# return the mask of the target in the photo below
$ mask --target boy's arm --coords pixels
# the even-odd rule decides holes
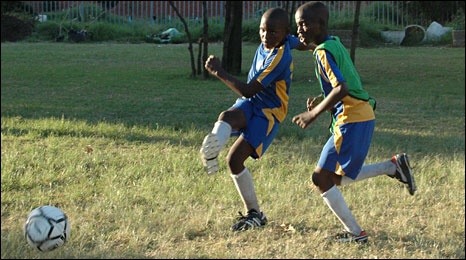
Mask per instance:
[[[253,79],[248,83],[245,83],[235,78],[225,71],[221,66],[221,62],[216,56],[210,55],[206,62],[205,67],[210,73],[218,78],[236,93],[247,98],[251,97],[264,89],[264,88],[257,80]]]
[[[304,51],[314,51],[317,46],[316,44],[312,43],[311,43],[308,45],[307,45],[302,42],[300,42],[296,47],[297,50]]]
[[[317,117],[325,111],[332,108],[333,106],[346,96],[348,95],[349,91],[348,87],[345,82],[341,82],[335,87],[333,89],[325,99],[320,103],[316,106],[310,110],[293,117],[292,122],[297,124],[302,128],[306,128],[313,122],[317,119]]]
[[[308,111],[310,111],[323,101],[324,98],[322,92],[320,95],[310,98],[307,99],[307,105]]]
[[[314,51],[317,46],[316,44],[312,43],[311,43],[308,45],[307,45],[303,42],[302,42],[296,37],[290,34],[287,37],[290,43],[290,48],[292,49],[296,49],[302,51]]]
[[[320,73],[320,78],[324,79],[332,85],[333,89],[322,102],[314,107],[312,107],[310,111],[302,113],[298,115],[293,118],[292,122],[298,124],[300,127],[305,128],[314,121],[315,121],[318,116],[326,110],[333,109],[334,105],[344,98],[349,93],[349,89],[340,70],[335,62],[333,57],[329,51],[322,50],[317,52],[316,58]]]

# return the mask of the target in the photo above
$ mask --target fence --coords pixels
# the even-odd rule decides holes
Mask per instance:
[[[167,28],[171,27],[182,28],[181,22],[173,9],[167,1],[24,1],[24,13],[29,13],[44,19],[46,14],[48,20],[77,20],[81,22],[104,21],[115,24],[131,24],[135,26],[156,26]],[[414,12],[410,11],[410,5],[414,1],[361,1],[361,7],[360,18],[383,24],[403,27],[409,24],[427,25],[432,21],[424,21]],[[243,17],[246,21],[259,19],[265,10],[272,7],[282,7],[291,13],[306,1],[242,1],[243,7]],[[201,26],[203,14],[202,1],[172,1],[189,25]],[[356,1],[322,1],[329,7],[330,19],[352,19]],[[207,15],[210,21],[222,25],[225,11],[225,1],[206,1],[207,7]]]

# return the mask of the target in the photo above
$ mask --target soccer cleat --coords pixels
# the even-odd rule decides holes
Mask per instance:
[[[411,195],[415,195],[414,194],[417,189],[416,185],[415,184],[414,176],[412,171],[412,167],[410,165],[408,156],[405,153],[401,154],[396,154],[398,155],[392,157],[392,162],[394,162],[396,166],[396,171],[394,176],[387,175],[389,176],[389,177],[398,179],[401,182],[408,185],[407,186],[408,190]]]
[[[231,230],[235,231],[239,231],[246,230],[250,228],[262,227],[263,226],[267,223],[267,218],[266,218],[264,213],[262,212],[258,213],[256,210],[252,209],[250,210],[249,210],[247,215],[245,217],[241,212],[237,212],[241,215],[238,218],[239,222],[235,224],[231,227]]]
[[[201,149],[200,148],[201,158],[204,166],[207,172],[207,173],[212,175],[217,173],[219,169],[218,160],[217,158],[221,150],[221,149],[218,138],[215,133],[210,133],[204,138]]]
[[[368,241],[368,237],[365,231],[363,231],[358,235],[354,235],[349,232],[345,230],[333,236],[327,237],[326,240],[332,242],[338,242],[342,243],[347,242],[352,242],[365,243]]]

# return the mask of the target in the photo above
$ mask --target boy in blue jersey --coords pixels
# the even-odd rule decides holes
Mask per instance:
[[[322,197],[327,205],[342,223],[345,229],[343,232],[329,238],[329,240],[341,242],[367,242],[368,238],[365,231],[358,224],[348,207],[341,193],[335,185],[342,185],[369,178],[384,175],[397,179],[407,185],[409,191],[412,196],[416,190],[414,179],[407,155],[403,154],[394,156],[389,160],[381,163],[362,166],[369,149],[374,128],[375,117],[374,112],[375,106],[368,94],[362,87],[359,76],[346,50],[337,37],[329,37],[327,33],[328,17],[328,8],[320,2],[309,2],[299,7],[296,12],[295,17],[298,30],[298,36],[303,44],[314,44],[314,56],[316,75],[320,82],[322,93],[321,97],[307,100],[308,111],[293,117],[292,122],[305,129],[325,111],[331,111],[332,121],[331,129],[332,135],[324,147],[317,165],[312,176],[312,181],[319,189]]]
[[[206,62],[205,67],[209,72],[217,77],[231,89],[241,96],[231,108],[221,113],[211,133],[205,137],[200,150],[202,162],[208,174],[215,174],[218,170],[218,155],[230,136],[233,130],[238,130],[241,134],[231,148],[227,157],[227,163],[231,172],[231,176],[240,195],[247,213],[244,217],[240,212],[239,222],[232,226],[232,230],[245,230],[251,227],[257,227],[265,225],[267,221],[264,213],[260,211],[251,174],[244,165],[244,161],[249,157],[259,159],[267,149],[276,134],[280,124],[287,115],[289,92],[293,70],[293,65],[290,50],[295,48],[303,51],[307,47],[296,38],[289,35],[289,25],[287,12],[279,8],[273,8],[266,11],[261,19],[260,28],[261,43],[257,50],[248,75],[247,83],[238,80],[223,70],[219,59],[211,55]]]

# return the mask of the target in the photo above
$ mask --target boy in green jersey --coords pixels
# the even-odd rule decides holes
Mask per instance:
[[[312,181],[319,189],[322,197],[327,205],[342,223],[346,230],[328,239],[340,242],[367,242],[368,238],[365,231],[361,228],[349,209],[337,185],[342,185],[369,178],[384,175],[395,178],[406,184],[411,195],[417,190],[407,154],[394,155],[392,159],[381,163],[362,166],[366,157],[370,146],[375,123],[375,102],[362,87],[360,79],[347,51],[337,37],[332,37],[327,34],[329,12],[327,7],[319,2],[309,2],[299,7],[295,15],[300,41],[307,45],[315,45],[314,56],[316,76],[319,80],[322,92],[322,97],[308,100],[308,111],[302,113],[293,117],[292,122],[303,128],[307,128],[321,114],[325,111],[331,111],[332,123],[330,128],[332,135],[324,146],[318,163],[312,175]]]

